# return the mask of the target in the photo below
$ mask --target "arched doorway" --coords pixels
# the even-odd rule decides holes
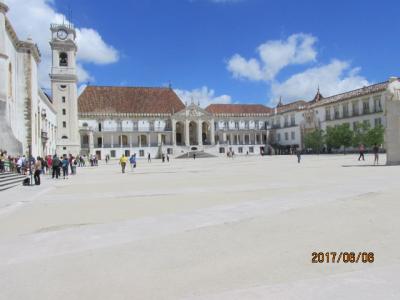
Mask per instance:
[[[204,145],[208,145],[211,144],[211,127],[209,123],[207,122],[203,122],[202,125],[202,142]]]
[[[119,141],[119,145],[126,146],[128,145],[128,137],[125,135],[120,135],[119,138],[118,143]]]
[[[198,145],[198,127],[196,122],[192,121],[189,124],[189,139],[190,145]]]
[[[176,125],[176,144],[179,145],[183,145],[184,143],[184,123],[182,122],[177,122]]]
[[[144,147],[148,146],[147,137],[146,135],[140,135],[138,138],[139,145],[142,147]]]
[[[85,135],[82,135],[82,139],[81,146],[82,148],[86,148],[89,147],[89,137],[86,133]]]

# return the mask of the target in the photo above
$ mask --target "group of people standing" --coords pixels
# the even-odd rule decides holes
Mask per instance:
[[[372,151],[374,155],[374,165],[378,165],[379,163],[379,155],[380,147],[376,144],[374,144],[373,148],[372,146]],[[362,160],[365,161],[365,157],[364,155],[366,151],[365,145],[364,144],[360,144],[359,147],[359,154],[358,161]]]
[[[57,179],[62,176],[61,175],[61,170],[64,171],[62,175],[64,179],[68,179],[69,174],[75,175],[76,173],[76,168],[78,164],[79,159],[78,159],[74,157],[70,154],[69,156],[65,155],[64,154],[61,158],[56,155],[55,154],[52,158],[51,155],[48,159],[48,162],[52,169],[52,177]]]

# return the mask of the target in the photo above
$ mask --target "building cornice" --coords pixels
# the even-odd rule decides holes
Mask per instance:
[[[234,113],[217,113],[215,114],[211,114],[215,117],[268,117],[269,115],[270,114],[262,113],[244,113],[240,114]]]
[[[19,52],[26,52],[32,54],[34,58],[37,63],[40,63],[40,59],[41,55],[37,45],[30,41],[23,41],[19,40],[17,35],[10,22],[6,16],[5,20],[6,18],[5,26],[6,24],[6,30],[9,35],[14,46],[17,50]]]
[[[51,81],[64,82],[73,82],[73,83],[78,81],[77,75],[73,74],[49,74]]]
[[[52,49],[58,49],[56,50],[66,51],[73,50],[77,51],[77,46],[74,42],[70,40],[64,41],[59,41],[55,40],[50,42],[49,43]]]
[[[80,112],[78,113],[79,117],[80,117],[88,119],[93,118],[122,118],[138,118],[142,117],[155,118],[170,118],[172,114],[160,113],[108,113],[98,112],[84,113]]]
[[[9,9],[7,5],[1,2],[0,3],[0,13],[6,14],[7,13]]]
[[[57,114],[57,110],[56,112],[54,105],[49,99],[47,96],[39,86],[38,88],[38,94],[41,99],[42,97],[42,101],[45,102],[45,103],[50,109],[54,114]]]

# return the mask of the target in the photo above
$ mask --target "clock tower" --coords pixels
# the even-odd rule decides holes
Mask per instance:
[[[77,80],[76,60],[77,46],[75,41],[76,37],[76,32],[74,28],[71,24],[52,24],[50,28],[51,30],[51,39],[50,44],[52,52],[52,65],[50,77],[53,103],[57,113],[57,145],[56,149],[57,155],[70,154],[74,156],[78,155],[80,151],[80,140],[78,120],[78,109]]]

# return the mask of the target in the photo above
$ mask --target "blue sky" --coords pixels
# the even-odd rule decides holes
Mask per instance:
[[[53,18],[57,18],[58,14],[68,14],[68,7],[72,7],[72,22],[83,31],[81,39],[83,53],[79,63],[84,73],[80,75],[81,84],[87,81],[97,85],[163,86],[171,82],[173,87],[184,100],[194,98],[204,105],[217,102],[275,104],[277,99],[282,95],[284,102],[311,98],[319,85],[323,94],[329,95],[360,87],[367,84],[383,81],[393,75],[398,75],[400,46],[397,40],[400,32],[396,21],[400,7],[399,1],[293,1],[243,0],[230,1],[202,0],[134,0],[130,1],[32,0],[8,0],[11,9],[28,2],[30,6],[53,10]],[[97,33],[102,44],[97,49],[91,49],[91,34],[84,34],[84,28]],[[22,31],[22,37],[30,32],[27,26]],[[17,12],[12,17],[19,18]]]

